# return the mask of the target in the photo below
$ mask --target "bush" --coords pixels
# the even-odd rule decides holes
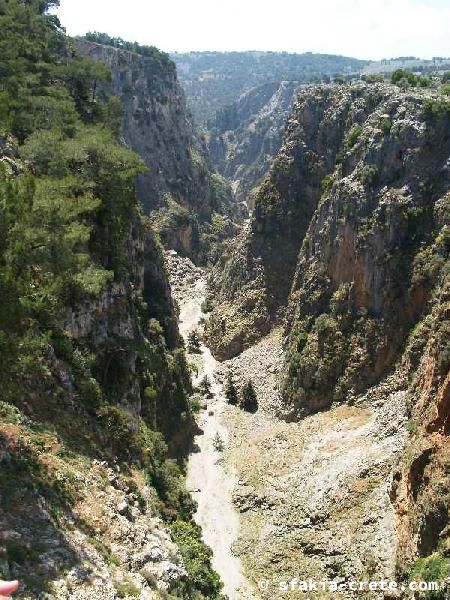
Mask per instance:
[[[334,179],[332,174],[328,174],[322,179],[321,186],[322,193],[324,193],[331,189]]]
[[[218,452],[223,452],[224,450],[224,442],[219,433],[217,431],[213,439],[213,448]]]
[[[255,390],[251,381],[249,380],[242,389],[241,394],[241,399],[240,404],[241,408],[247,412],[256,413],[258,409],[258,402]]]
[[[446,600],[448,597],[448,591],[443,584],[447,581],[450,574],[450,559],[443,557],[438,552],[425,558],[421,558],[416,561],[409,579],[411,581],[415,580],[429,582],[438,582],[440,590],[436,591],[429,591],[420,596],[425,600]]]
[[[386,134],[388,134],[390,131],[392,127],[392,121],[388,118],[386,117],[381,120],[380,125],[381,130]]]
[[[122,598],[133,597],[140,598],[140,591],[138,587],[130,581],[123,581],[125,582],[116,583],[115,586],[117,593],[118,598]]]
[[[365,185],[370,186],[376,183],[378,176],[378,169],[373,165],[365,165],[361,171],[361,180]]]
[[[187,580],[179,583],[179,590],[184,598],[197,597],[192,593],[198,590],[207,598],[213,599],[219,598],[221,590],[223,586],[217,573],[212,569],[211,562],[212,551],[201,541],[201,531],[194,523],[177,520],[170,527],[172,538],[174,542],[180,550],[188,576]]]
[[[362,132],[362,126],[358,124],[355,124],[350,131],[347,137],[345,142],[345,146],[349,149],[353,147],[355,145],[359,138]]]
[[[403,88],[410,87],[421,87],[425,88],[430,86],[432,82],[430,78],[426,76],[420,75],[416,76],[415,74],[410,71],[405,70],[401,69],[396,69],[391,77],[391,82]]]
[[[383,75],[378,73],[370,74],[364,75],[360,78],[364,81],[371,84],[374,83],[380,83],[384,81],[384,79]]]
[[[205,299],[201,304],[201,311],[205,314],[209,313],[212,311],[212,307],[211,302],[207,299]]]
[[[450,114],[450,99],[443,96],[437,99],[431,98],[426,98],[424,101],[424,106],[425,116],[429,121],[433,121],[437,119],[444,118]]]

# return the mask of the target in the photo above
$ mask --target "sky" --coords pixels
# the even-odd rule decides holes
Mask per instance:
[[[240,50],[264,50],[298,52],[317,52],[343,55],[375,60],[400,56],[417,56],[423,58],[438,56],[450,57],[450,0],[209,0],[62,0],[58,14],[69,35],[81,35],[89,31],[99,31],[143,44],[156,46],[165,51],[215,50],[219,51]]]

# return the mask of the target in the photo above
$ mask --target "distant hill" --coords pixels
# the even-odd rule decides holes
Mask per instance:
[[[278,81],[315,82],[340,74],[360,73],[369,62],[348,57],[315,53],[294,54],[275,52],[248,51],[250,52],[203,52],[173,53],[171,57],[177,65],[179,79],[186,93],[188,104],[197,122],[202,125],[214,117],[217,110],[233,103],[244,93],[257,85]]]
[[[398,58],[385,59],[368,63],[363,70],[363,74],[380,73],[387,75],[389,75],[398,68],[414,71],[429,73],[437,73],[450,69],[450,57],[435,57],[431,59],[422,59],[414,57],[396,57]]]

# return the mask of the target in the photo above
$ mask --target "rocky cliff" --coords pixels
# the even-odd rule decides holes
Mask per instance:
[[[252,208],[257,186],[268,171],[272,161],[281,146],[285,124],[300,83],[291,81],[283,81],[264,84],[256,87],[243,94],[235,103],[219,110],[214,118],[208,121],[207,141],[211,161],[215,168],[231,182],[237,201],[245,201]]]
[[[304,90],[295,102],[282,146],[256,198],[254,216],[233,250],[212,275],[210,283],[214,307],[207,327],[210,343],[217,357],[226,358],[238,354],[276,324],[284,324],[283,364],[280,368],[281,405],[277,412],[289,421],[301,421],[307,429],[310,415],[322,411],[330,415],[341,406],[367,407],[379,419],[388,407],[399,436],[395,457],[384,474],[380,490],[388,481],[390,502],[382,491],[390,524],[383,525],[391,537],[389,568],[396,562],[396,576],[406,582],[413,578],[444,580],[448,573],[448,490],[449,348],[450,102],[437,90],[400,90],[392,85],[356,85],[341,87],[318,87]],[[374,436],[380,440],[384,434],[378,429]],[[394,398],[402,402],[395,409]],[[379,465],[371,473],[379,473]]]
[[[106,91],[120,97],[123,107],[123,135],[125,143],[141,157],[148,169],[137,178],[137,194],[145,212],[151,215],[152,222],[165,246],[197,258],[201,256],[206,243],[204,235],[208,230],[213,213],[228,215],[233,214],[233,202],[230,188],[218,174],[213,172],[208,163],[204,140],[197,134],[186,106],[185,96],[178,82],[175,64],[164,53],[156,51],[150,56],[85,40],[80,38],[76,43],[76,50],[83,56],[103,62],[111,70],[112,76],[110,84],[103,86]]]
[[[190,405],[191,379],[178,329],[178,313],[172,297],[161,246],[148,217],[143,217],[136,195],[136,177],[147,169],[143,161],[123,143],[118,99],[109,93],[128,78],[137,85],[135,101],[148,99],[145,108],[156,121],[147,126],[155,133],[159,125],[162,160],[169,161],[165,152],[187,141],[178,125],[162,126],[183,109],[182,99],[167,109],[168,93],[176,87],[174,66],[155,49],[145,66],[137,56],[95,46],[93,50],[113,68],[113,74],[100,62],[79,57],[56,19],[45,11],[55,3],[11,1],[1,6],[0,17],[2,108],[0,118],[0,285],[2,299],[0,315],[0,579],[20,579],[18,598],[103,599],[138,597],[149,600],[172,592],[187,598],[218,597],[222,585],[211,566],[209,549],[202,543],[199,530],[192,519],[194,505],[184,485],[184,459],[194,428]],[[128,143],[137,136],[130,105],[125,102]],[[156,194],[162,178],[147,181]],[[208,210],[203,199],[199,199],[198,210]]]

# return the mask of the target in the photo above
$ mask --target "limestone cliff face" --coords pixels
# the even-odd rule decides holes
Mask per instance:
[[[212,172],[207,162],[204,142],[196,132],[186,105],[184,94],[178,82],[174,63],[163,52],[150,57],[84,40],[77,40],[76,45],[77,52],[84,56],[101,61],[112,70],[112,80],[108,91],[121,98],[123,105],[123,134],[125,143],[143,159],[148,168],[147,172],[140,175],[137,181],[137,194],[145,212],[152,215],[153,224],[158,231],[165,246],[193,256],[200,254],[201,237],[214,212],[228,215],[232,210],[232,200],[230,188],[219,175]]]
[[[426,557],[420,567],[426,569],[431,563],[438,570],[443,568],[450,544],[449,513],[450,492],[449,481],[450,449],[448,441],[450,424],[450,278],[447,270],[438,283],[430,312],[416,327],[410,337],[404,359],[410,373],[409,397],[410,401],[409,442],[402,462],[394,474],[391,492],[391,497],[397,513],[397,528],[399,540],[398,563],[399,572],[404,571],[406,567],[419,557]],[[447,211],[450,198],[447,194]],[[447,212],[447,229],[450,223]]]
[[[450,102],[438,93],[425,90],[402,91],[390,85],[360,85],[311,88],[301,93],[292,110],[282,148],[257,196],[254,216],[235,248],[211,276],[211,295],[214,305],[207,331],[215,354],[221,358],[237,354],[277,323],[284,322],[284,365],[280,370],[281,412],[287,420],[296,421],[317,412],[352,403],[363,394],[371,409],[378,415],[384,402],[392,408],[398,419],[409,418],[404,453],[386,474],[395,515],[394,553],[397,563],[397,577],[418,577],[425,580],[442,579],[448,571],[449,533],[449,381],[450,189]],[[396,389],[406,401],[406,417],[391,405],[388,392],[390,377],[398,382]]]
[[[279,310],[286,305],[296,268],[298,253],[322,193],[322,179],[334,170],[338,153],[353,125],[366,120],[376,106],[389,95],[389,89],[379,88],[347,87],[343,89],[328,87],[314,87],[306,90],[299,95],[287,124],[284,141],[267,178],[263,183],[257,195],[253,219],[229,261],[217,271],[213,287],[216,291],[217,307],[210,322],[210,337],[213,348],[221,358],[235,354],[257,337],[262,322],[263,333],[277,317]],[[241,304],[247,309],[247,323],[241,324],[235,318],[228,330],[219,337],[216,332],[221,320],[220,312],[234,312],[234,307]],[[236,310],[236,314],[241,314],[243,310]]]
[[[401,348],[409,329],[425,307],[432,285],[421,272],[419,249],[431,243],[436,227],[434,206],[448,189],[448,111],[438,108],[439,100],[427,100],[425,92],[402,92],[389,85],[355,86],[310,88],[299,95],[288,123],[283,145],[257,197],[254,217],[230,259],[218,269],[213,281],[217,301],[209,326],[210,339],[217,356],[226,357],[238,352],[268,328],[287,306],[286,349],[288,375],[285,382],[285,394],[295,413],[314,411],[344,397],[354,386],[356,390],[379,377],[391,364]],[[231,323],[224,328],[223,317],[231,315]],[[247,313],[243,320],[239,316],[244,309]]]
[[[280,148],[282,141],[285,124],[300,83],[291,81],[271,82],[256,87],[243,94],[235,103],[220,110],[208,123],[208,147],[212,163],[218,171],[231,181],[237,200],[246,202],[252,208],[258,184],[267,173],[274,157]]]

